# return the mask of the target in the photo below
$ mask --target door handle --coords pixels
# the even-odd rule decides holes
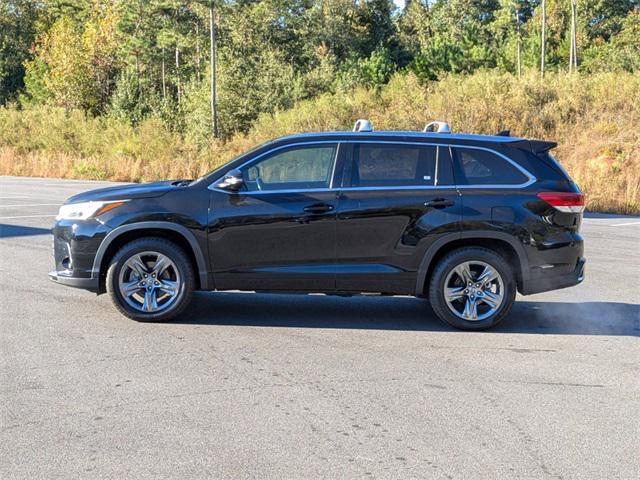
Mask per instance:
[[[328,204],[323,203],[319,204],[314,204],[303,208],[304,212],[312,214],[320,214],[329,212],[333,210],[335,206]]]
[[[424,206],[437,209],[449,207],[454,206],[455,202],[449,199],[443,198],[438,198],[431,200],[424,203]]]

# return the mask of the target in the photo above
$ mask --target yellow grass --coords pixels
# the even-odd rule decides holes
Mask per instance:
[[[194,178],[261,142],[293,132],[350,129],[356,118],[370,118],[376,129],[421,129],[426,121],[436,119],[449,121],[455,131],[494,133],[502,129],[510,129],[513,135],[559,141],[559,147],[554,153],[587,195],[589,210],[640,214],[640,74],[550,75],[542,83],[534,71],[517,80],[513,75],[482,72],[469,76],[451,76],[436,83],[421,85],[414,76],[399,75],[378,92],[358,90],[349,94],[326,95],[299,104],[293,109],[260,118],[246,135],[238,135],[226,142],[212,142],[205,147],[192,144],[169,130],[157,119],[149,119],[136,128],[107,119],[88,117],[82,113],[42,107],[21,111],[11,108],[0,109],[0,174],[137,181],[165,178]]]

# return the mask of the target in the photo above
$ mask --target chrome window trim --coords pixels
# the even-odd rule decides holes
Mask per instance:
[[[280,194],[288,194],[311,193],[336,192],[339,190],[337,189],[325,188],[305,189],[288,189],[274,190],[252,191],[242,191],[232,192],[220,189],[213,187],[215,188],[209,188],[209,190],[216,191],[229,194],[244,195],[251,196],[269,194],[275,193]]]
[[[344,191],[371,191],[380,190],[384,191],[395,190],[447,190],[445,189],[454,190],[457,188],[455,185],[439,186],[429,186],[407,185],[402,186],[376,186],[354,187],[344,187],[339,190]]]
[[[365,187],[344,187],[340,188],[290,189],[275,190],[255,191],[246,191],[232,192],[221,189],[210,187],[209,190],[221,192],[221,193],[245,195],[259,195],[275,193],[281,194],[333,192],[344,191],[378,191],[401,190],[456,190],[456,185],[449,185],[447,186],[387,186]]]
[[[259,160],[265,156],[283,149],[288,148],[309,145],[336,144],[336,151],[334,159],[331,179],[329,188],[303,189],[291,189],[237,192],[232,192],[214,187],[214,185],[223,179],[224,175],[211,182],[207,189],[228,194],[246,194],[257,195],[276,193],[302,193],[307,192],[312,193],[338,191],[413,190],[474,189],[512,189],[525,188],[538,181],[535,176],[508,157],[493,149],[486,147],[462,145],[446,143],[407,141],[368,140],[364,139],[347,139],[349,140],[312,141],[287,144],[271,149],[240,165],[235,169],[240,169]],[[453,148],[464,148],[488,151],[502,158],[513,166],[528,178],[527,182],[515,185],[506,184],[454,185],[433,185],[429,186],[419,185],[391,186],[361,187],[335,187],[334,184],[336,167],[339,154],[342,144],[351,144],[353,143],[388,144],[425,146],[449,148],[452,162],[453,160]]]

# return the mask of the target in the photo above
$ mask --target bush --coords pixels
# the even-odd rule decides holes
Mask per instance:
[[[299,102],[292,108],[259,117],[247,134],[236,135],[225,142],[215,142],[203,131],[186,129],[185,136],[171,131],[156,117],[146,118],[136,126],[111,118],[91,117],[80,112],[46,107],[19,109],[12,107],[0,109],[0,174],[105,178],[117,180],[151,180],[161,178],[191,178],[201,175],[252,146],[275,137],[295,132],[350,129],[357,118],[369,118],[377,129],[399,129],[420,130],[428,120],[447,120],[454,130],[491,134],[507,128],[515,135],[556,140],[559,144],[556,155],[587,195],[590,209],[628,213],[640,213],[640,104],[640,75],[627,73],[573,74],[549,74],[542,83],[536,71],[526,73],[521,80],[512,75],[486,71],[467,76],[447,75],[437,82],[422,83],[414,74],[395,74],[387,85],[369,90],[363,88],[330,94]],[[206,117],[207,109],[200,104],[207,95],[194,89],[185,101],[187,117]]]

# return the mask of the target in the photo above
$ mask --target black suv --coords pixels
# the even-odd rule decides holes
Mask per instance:
[[[501,135],[489,136],[450,133],[447,124],[435,121],[422,132],[374,132],[367,120],[359,120],[353,132],[311,133],[284,137],[259,146],[196,181],[168,181],[100,189],[73,196],[61,207],[54,229],[55,271],[49,275],[56,282],[100,293],[108,292],[117,308],[129,318],[145,321],[163,321],[177,317],[191,301],[193,290],[238,290],[268,292],[316,292],[341,295],[365,293],[427,297],[435,313],[450,325],[468,330],[492,327],[508,314],[518,291],[524,295],[577,285],[584,276],[583,240],[579,233],[584,203],[583,194],[549,152],[556,144]]]

